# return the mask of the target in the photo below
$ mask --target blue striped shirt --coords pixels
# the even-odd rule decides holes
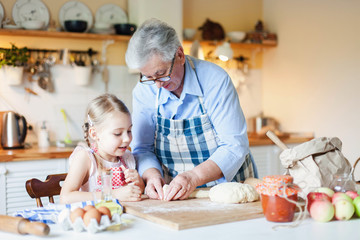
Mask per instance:
[[[220,67],[213,63],[192,58],[196,69],[196,74],[186,58],[185,66],[184,85],[180,98],[165,89],[161,89],[161,93],[158,101],[160,113],[163,117],[174,119],[183,119],[201,115],[198,96],[202,96],[204,105],[219,141],[217,150],[208,158],[215,162],[221,170],[225,178],[223,181],[231,181],[242,165],[245,160],[245,156],[249,153],[249,145],[247,136],[246,123],[239,101],[236,90],[228,74]],[[155,155],[154,150],[154,143],[156,123],[157,107],[155,106],[158,88],[154,85],[146,85],[138,83],[133,91],[133,111],[132,115],[133,125],[133,140],[131,144],[132,151],[138,164],[138,170],[141,176],[148,168],[156,168],[162,173],[161,165]]]

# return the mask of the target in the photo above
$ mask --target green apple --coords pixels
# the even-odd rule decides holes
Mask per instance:
[[[335,212],[333,204],[331,202],[324,200],[316,200],[311,204],[310,211],[310,215],[315,221],[322,222],[327,222],[332,220]]]
[[[320,187],[316,189],[315,192],[321,192],[326,194],[331,198],[333,197],[334,193],[335,192],[331,189],[327,187]]]
[[[356,197],[353,201],[353,204],[355,208],[355,212],[358,217],[360,217],[360,196]]]
[[[354,205],[353,205],[352,201],[349,201],[345,199],[340,199],[336,201],[334,205],[335,207],[335,218],[339,220],[349,220],[353,215],[355,211]]]

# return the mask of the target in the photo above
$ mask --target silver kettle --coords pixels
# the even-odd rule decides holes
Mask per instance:
[[[7,111],[9,112],[5,112],[2,114],[1,135],[1,144],[4,149],[20,148],[24,148],[25,136],[26,138],[27,132],[27,124],[26,119],[22,116],[12,111]]]

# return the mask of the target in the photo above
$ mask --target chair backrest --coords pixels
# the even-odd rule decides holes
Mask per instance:
[[[38,179],[34,178],[26,181],[26,188],[27,192],[31,198],[35,198],[38,207],[42,207],[43,205],[41,199],[41,197],[48,197],[50,203],[54,203],[54,199],[53,196],[60,195],[61,188],[60,183],[60,182],[65,180],[67,173],[62,173],[64,174],[58,174],[48,175],[45,181],[42,181]]]

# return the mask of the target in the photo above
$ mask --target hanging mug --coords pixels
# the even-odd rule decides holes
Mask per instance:
[[[91,66],[74,66],[73,68],[74,72],[75,80],[76,85],[83,86],[89,85],[91,78],[91,73],[92,71]]]

